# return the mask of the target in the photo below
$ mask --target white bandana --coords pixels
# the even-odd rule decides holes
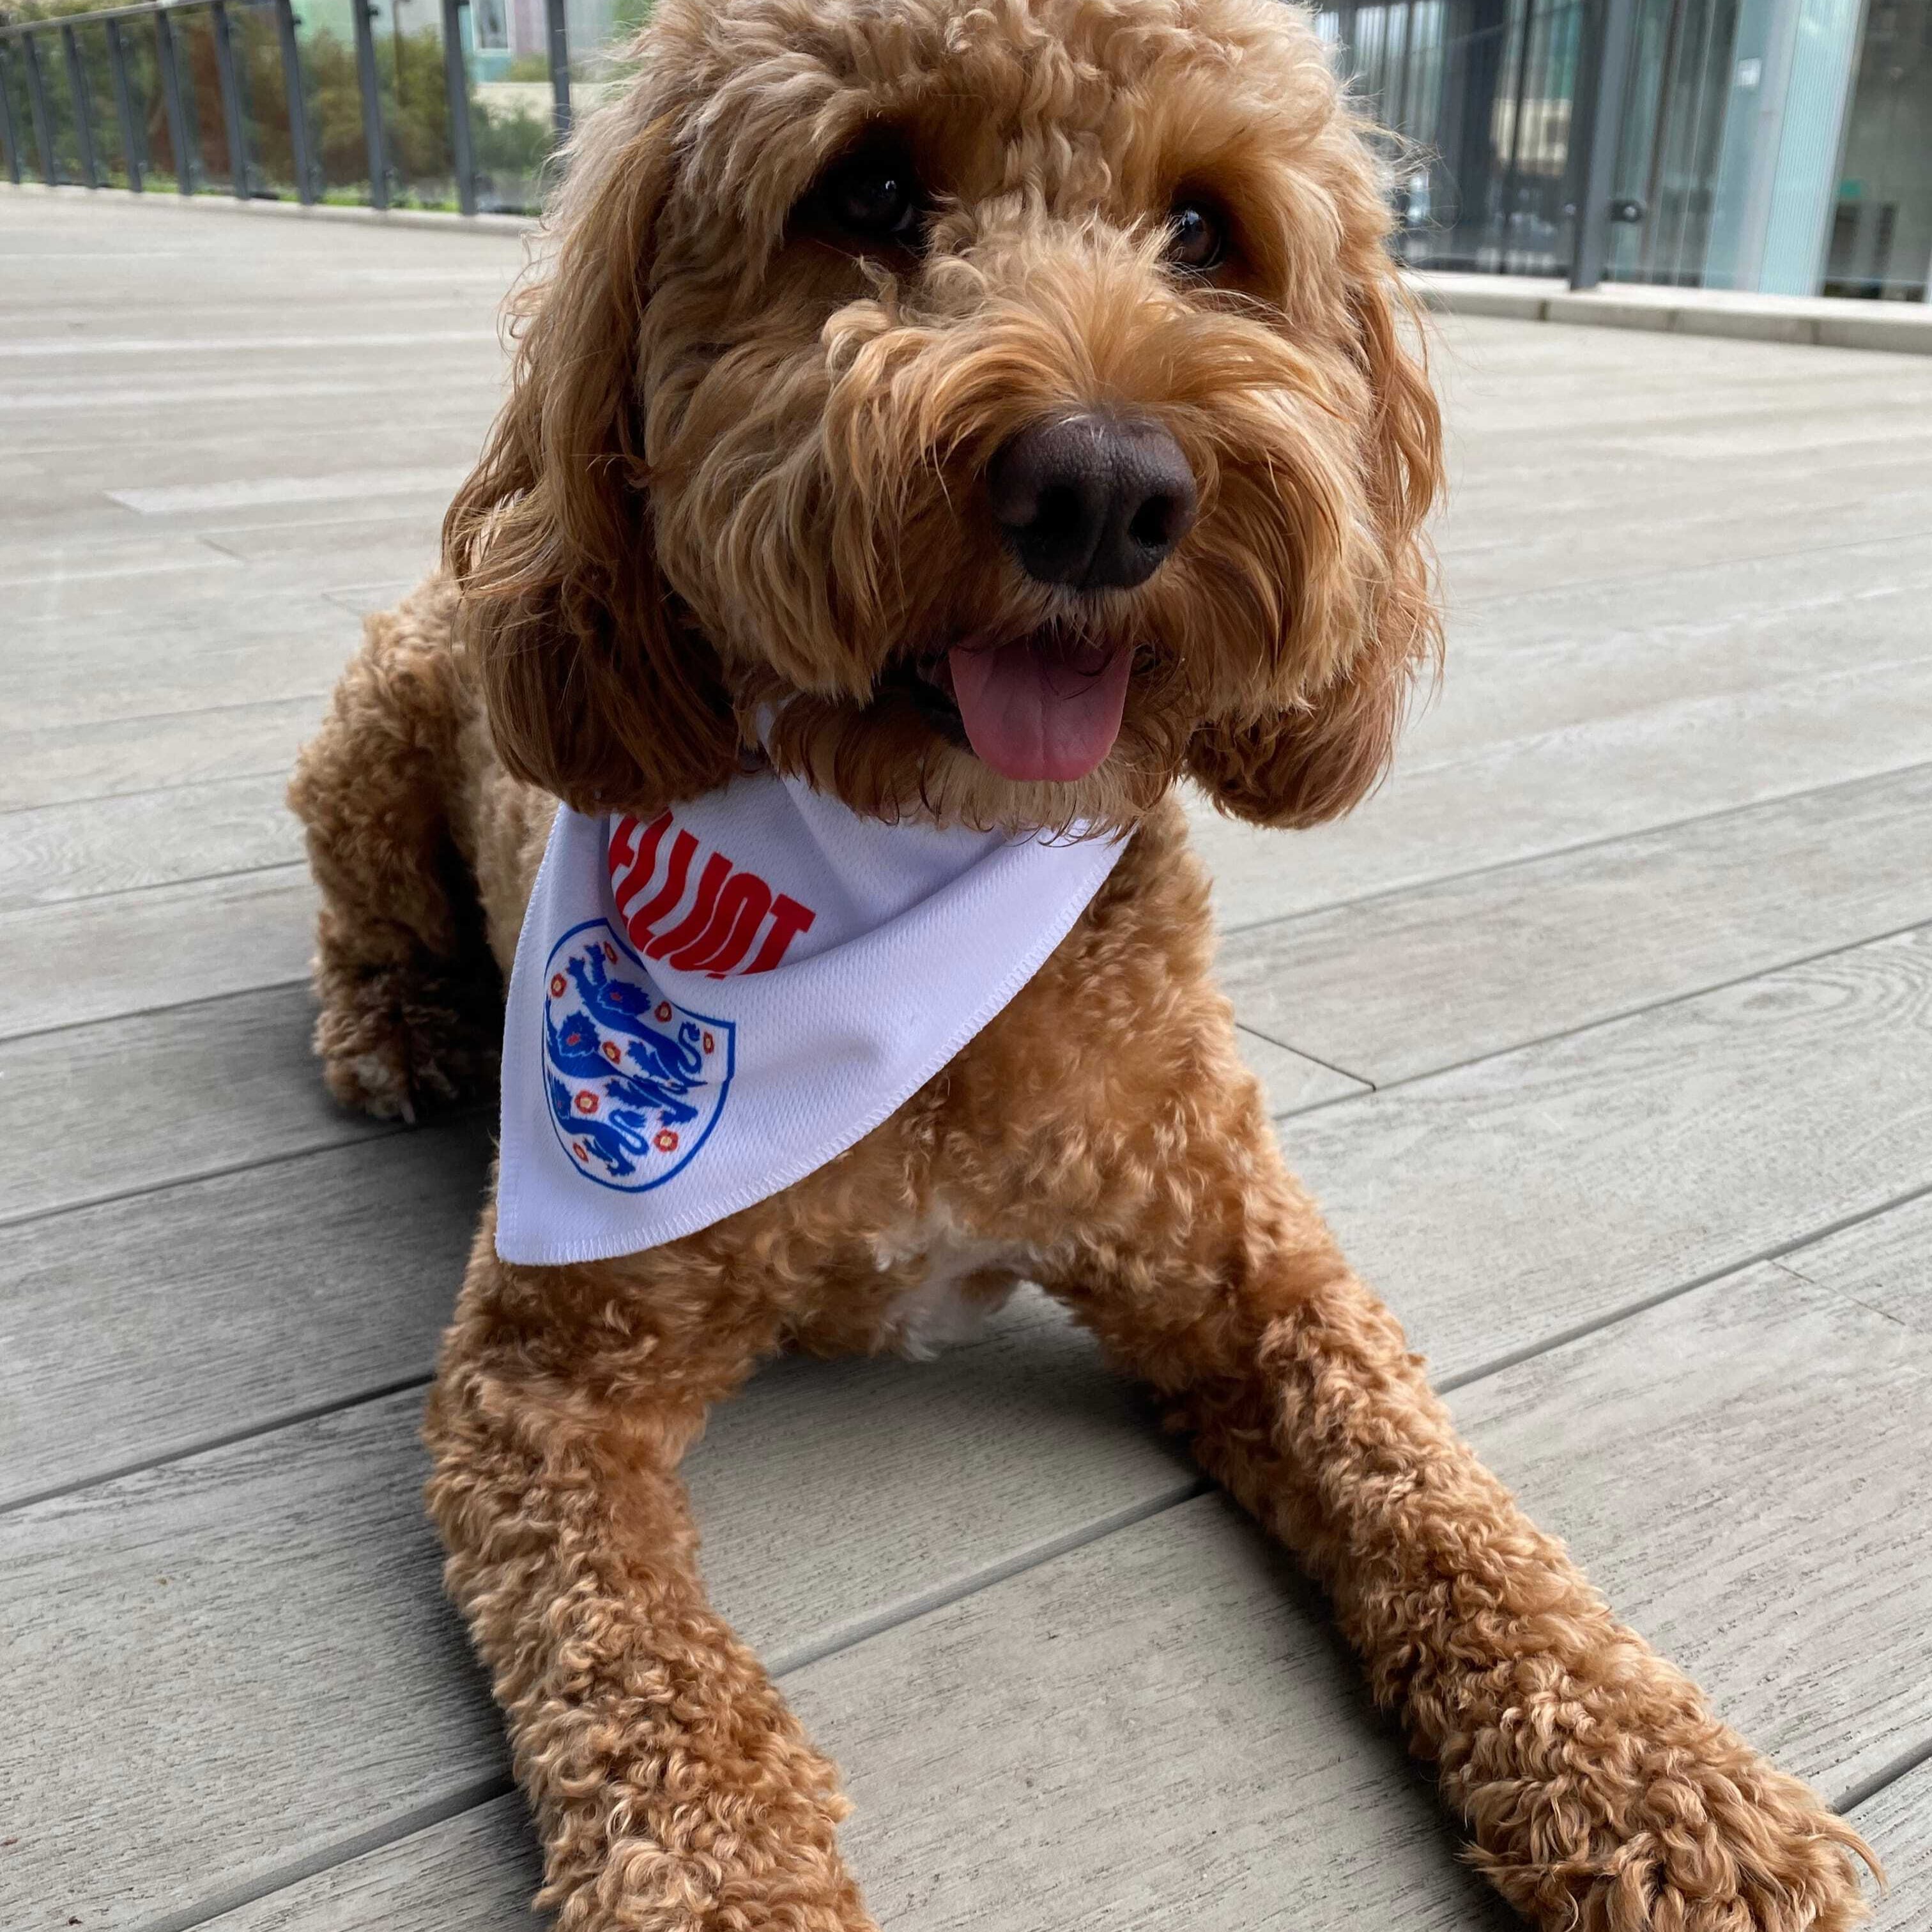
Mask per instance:
[[[1089,903],[1125,848],[1118,839],[1052,842],[869,820],[794,780],[764,772],[644,821],[626,814],[590,819],[560,806],[521,931],[508,994],[503,1054],[496,1252],[511,1263],[561,1264],[634,1252],[693,1232],[782,1190],[858,1142],[942,1068],[1024,986]]]

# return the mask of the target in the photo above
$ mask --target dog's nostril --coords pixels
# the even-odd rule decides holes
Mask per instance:
[[[1152,575],[1184,536],[1194,517],[1197,491],[1186,457],[1169,432],[1152,420],[1094,413],[1054,418],[1024,430],[998,452],[986,474],[989,506],[1022,568],[1036,580],[1087,591],[1134,587]]]
[[[1177,526],[1180,521],[1180,506],[1174,497],[1159,494],[1148,499],[1134,514],[1128,525],[1128,533],[1135,542],[1147,548],[1171,549],[1178,536]]]
[[[1090,506],[1083,500],[1082,492],[1069,484],[1049,484],[1040,490],[1035,513],[1025,527],[1040,536],[1056,541],[1078,542],[1089,519]]]

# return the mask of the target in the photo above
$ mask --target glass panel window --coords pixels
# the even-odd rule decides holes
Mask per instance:
[[[534,212],[541,206],[556,136],[555,104],[544,0],[472,0],[466,15],[475,40],[469,49],[471,136],[475,159],[476,206],[482,212]]]
[[[171,10],[164,24],[172,36],[185,122],[184,139],[191,183],[196,192],[226,191],[231,185],[229,152],[213,25],[208,9],[196,8]]]
[[[1917,301],[1927,299],[1928,262],[1932,262],[1932,0],[1870,0],[1844,142],[1834,210],[1826,247],[1822,292],[1832,295]]]
[[[296,26],[306,98],[312,164],[319,170],[318,196],[326,202],[366,204],[370,201],[368,152],[356,56],[352,0],[297,0]]]
[[[270,0],[230,0],[227,9],[245,143],[251,164],[251,192],[268,198],[295,199],[298,192],[295,157],[296,144],[289,107],[284,62],[278,24]]]

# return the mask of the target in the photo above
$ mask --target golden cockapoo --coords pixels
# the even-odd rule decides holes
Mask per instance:
[[[1124,856],[1047,962],[940,1073],[856,1145],[772,1197],[667,1245],[578,1266],[506,1264],[486,1212],[430,1406],[430,1504],[448,1546],[448,1583],[495,1678],[562,1928],[848,1932],[871,1923],[835,1845],[836,1774],[705,1598],[677,1465],[706,1414],[772,1351],[892,1346],[933,1280],[989,1302],[1023,1278],[1042,1284],[1156,1393],[1210,1472],[1306,1564],[1501,1892],[1549,1932],[1831,1932],[1862,1916],[1851,1830],[1718,1721],[1693,1684],[1624,1627],[1459,1438],[1391,1316],[1349,1269],[1282,1160],[1210,973],[1208,895],[1172,790],[1184,776],[1241,818],[1288,828],[1344,811],[1377,779],[1436,631],[1423,525],[1441,482],[1438,412],[1406,328],[1375,157],[1303,16],[1270,0],[662,0],[628,89],[583,129],[524,313],[512,395],[447,522],[446,571],[370,631],[293,784],[320,886],[318,1048],[333,1092],[382,1115],[487,1089],[501,1031],[500,990],[558,798],[581,812],[656,814],[762,761],[881,821],[1131,833]]]

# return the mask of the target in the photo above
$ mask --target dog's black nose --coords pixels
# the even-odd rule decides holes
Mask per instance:
[[[1167,558],[1192,525],[1198,502],[1196,483],[1185,455],[1172,436],[1156,422],[1094,412],[1036,423],[1001,447],[988,467],[987,481],[992,512],[1024,568],[1035,580],[1085,590],[1131,588],[1146,581]]]

